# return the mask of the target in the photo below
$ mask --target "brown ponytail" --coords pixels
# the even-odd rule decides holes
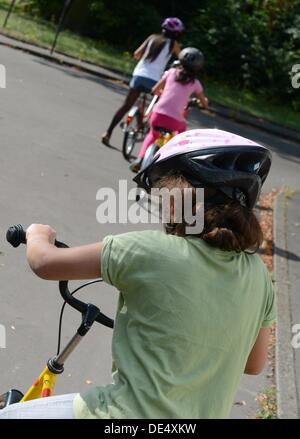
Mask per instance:
[[[184,67],[183,66],[179,66],[177,71],[176,74],[175,81],[185,85],[186,84],[192,83],[194,82],[196,78],[196,74],[194,72],[190,71]]]
[[[228,199],[221,204],[215,205],[210,205],[205,202],[204,209],[204,224],[203,231],[198,235],[190,235],[202,239],[210,245],[225,251],[248,252],[254,252],[258,250],[263,240],[263,235],[261,227],[255,214],[252,210],[242,206],[238,202]],[[183,197],[183,188],[192,187],[186,179],[180,174],[173,172],[168,174],[157,182],[154,186],[159,188],[166,187],[169,189],[181,188]],[[186,237],[186,226],[192,226],[185,223],[173,223],[165,225],[167,233],[179,236]],[[208,194],[216,191],[207,189]]]
[[[158,35],[153,35],[153,37],[149,40],[148,44],[149,50],[145,60],[152,62],[156,59],[163,48],[168,42],[168,37],[163,34],[156,34]],[[169,45],[169,53],[171,53],[173,49],[174,45],[174,40],[170,40]]]
[[[258,220],[253,211],[245,207],[241,206],[238,202],[230,201],[230,202],[209,208],[204,214],[204,228],[200,236],[203,240],[212,246],[227,251],[249,251],[254,252],[258,250],[263,240],[263,234]]]

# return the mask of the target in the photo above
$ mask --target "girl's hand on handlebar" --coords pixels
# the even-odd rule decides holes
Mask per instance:
[[[208,109],[208,100],[205,96],[204,99],[200,100],[199,98],[198,103],[198,104],[201,109]]]
[[[53,229],[48,225],[36,224],[32,224],[27,228],[26,233],[26,239],[27,243],[30,241],[35,240],[37,239],[42,240],[54,245],[56,237],[56,231]]]
[[[204,109],[208,109],[208,100],[202,91],[201,93],[197,93],[196,96],[198,100],[198,104],[200,108]]]
[[[35,274],[40,277],[47,280],[56,280],[93,279],[101,276],[101,257],[102,245],[100,242],[83,246],[70,248],[59,248],[54,245],[56,237],[56,232],[49,225],[33,224],[26,230],[27,246],[27,251],[26,251],[28,263]]]
[[[160,89],[156,89],[154,86],[151,91],[151,94],[154,96],[158,96],[159,98],[162,92],[162,90]]]

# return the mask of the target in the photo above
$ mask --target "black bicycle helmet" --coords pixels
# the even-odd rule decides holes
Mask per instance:
[[[238,201],[242,205],[251,209],[255,206],[260,194],[262,186],[269,172],[271,164],[271,153],[267,148],[255,142],[232,133],[216,129],[195,129],[177,135],[161,148],[148,166],[137,174],[133,180],[149,193],[157,180],[171,171],[180,171],[193,187],[212,188],[217,189],[217,194],[221,194],[227,198]]]
[[[182,50],[179,54],[178,58],[182,66],[188,70],[193,71],[191,72],[196,72],[200,71],[203,67],[204,63],[204,56],[201,51],[196,48],[191,47],[187,47]]]

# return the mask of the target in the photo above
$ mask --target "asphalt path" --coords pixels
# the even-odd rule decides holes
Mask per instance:
[[[27,225],[34,222],[48,223],[57,230],[58,238],[72,245],[94,242],[108,235],[146,228],[146,225],[114,224],[98,224],[95,213],[100,202],[95,199],[99,188],[110,187],[118,190],[119,180],[128,180],[128,187],[135,187],[131,181],[132,175],[120,152],[122,133],[117,127],[112,138],[113,148],[107,148],[100,143],[100,136],[107,126],[113,113],[123,100],[126,90],[120,83],[103,80],[71,68],[67,68],[10,48],[0,47],[0,64],[5,65],[7,74],[7,88],[0,90],[0,148],[1,154],[0,195],[0,324],[6,329],[6,348],[0,348],[0,393],[12,387],[24,390],[39,374],[48,358],[56,353],[58,318],[61,302],[56,282],[46,282],[35,277],[28,267],[25,258],[25,246],[14,249],[5,242],[6,227],[16,223]],[[68,361],[64,376],[58,378],[56,393],[83,391],[90,386],[105,384],[111,382],[111,330],[96,324]],[[284,185],[292,189],[299,188],[300,146],[292,142],[219,117],[192,110],[189,115],[189,127],[216,127],[234,132],[265,144],[273,151],[273,164],[271,173],[265,185],[265,191]],[[105,313],[114,316],[118,296],[114,288],[102,285],[82,291],[80,297],[99,305]],[[245,417],[242,400],[253,401],[256,388],[265,384],[253,377],[243,380],[237,399],[238,403],[233,412],[233,417]],[[63,327],[63,344],[70,339],[80,322],[80,316],[75,310],[66,309]]]

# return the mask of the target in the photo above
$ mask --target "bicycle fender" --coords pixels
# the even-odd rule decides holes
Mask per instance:
[[[144,170],[152,161],[154,156],[158,149],[157,145],[153,144],[151,145],[150,145],[146,151],[143,161],[141,165],[141,170]]]

